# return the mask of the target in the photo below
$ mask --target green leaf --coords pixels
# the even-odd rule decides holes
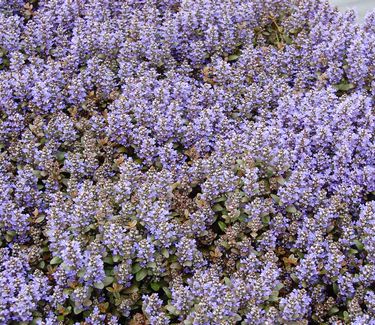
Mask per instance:
[[[51,265],[54,265],[62,263],[62,259],[60,257],[56,256],[52,258],[50,262]]]
[[[160,283],[154,282],[153,281],[150,285],[153,290],[155,291],[159,291],[161,286]]]
[[[268,215],[262,217],[262,222],[266,225],[268,225],[270,222],[270,216]]]
[[[163,287],[163,290],[168,298],[171,298],[172,296],[172,294],[168,287]]]
[[[79,278],[83,278],[86,272],[85,269],[81,269],[77,274],[77,275]]]
[[[355,240],[353,241],[355,245],[358,249],[358,250],[362,251],[364,248],[364,244],[358,240]]]
[[[149,262],[148,264],[147,262],[147,267],[152,269],[156,269],[157,268],[157,264],[154,262]]]
[[[83,305],[86,307],[88,307],[92,305],[92,301],[90,299],[86,299],[83,301]]]
[[[6,232],[6,234],[12,237],[16,236],[16,232],[14,231],[10,231],[10,230]]]
[[[338,294],[339,290],[337,283],[333,283],[333,290],[336,295]]]
[[[273,200],[278,204],[280,203],[280,200],[279,196],[275,195],[276,194],[272,194],[270,195]]]
[[[249,197],[244,196],[244,197],[241,198],[241,203],[248,203],[250,201]]]
[[[317,315],[313,315],[311,316],[312,320],[313,320],[317,323],[321,323],[319,321],[319,317]],[[326,323],[322,323],[322,325],[326,325]]]
[[[165,248],[164,247],[161,251],[162,255],[166,258],[169,258],[169,253],[167,249]]]
[[[239,55],[233,54],[228,56],[228,61],[233,61],[238,59],[239,57]]]
[[[232,285],[232,280],[231,282],[230,278],[226,277],[224,277],[224,282],[227,286]]]
[[[139,291],[138,285],[132,285],[132,286],[122,291],[125,292],[123,293],[130,294],[135,293]]]
[[[33,174],[37,177],[40,178],[41,176],[41,171],[37,170],[33,170]]]
[[[275,288],[276,291],[280,291],[284,286],[284,284],[283,283],[279,283]]]
[[[69,295],[72,293],[73,289],[69,288],[65,288],[67,289],[63,289],[63,294],[68,296]]]
[[[267,168],[266,173],[267,177],[269,178],[273,176],[274,174],[274,173],[273,169],[269,168]]]
[[[344,83],[337,84],[333,86],[338,90],[342,91],[346,91],[350,90],[354,88],[354,85],[350,83],[346,83],[342,82]]]
[[[100,281],[101,282],[96,282],[94,283],[94,287],[101,290],[104,289],[104,283]]]
[[[293,43],[293,42],[292,38],[288,35],[284,35],[283,37],[285,41],[285,43],[289,45]]]
[[[223,211],[224,209],[222,205],[220,204],[215,204],[212,209],[213,211],[218,212]]]
[[[63,161],[65,158],[65,152],[63,152],[59,151],[58,153],[57,151],[56,157],[58,161]]]
[[[170,264],[170,268],[174,269],[179,270],[182,268],[179,262],[175,261],[177,262],[173,262]]]
[[[165,306],[166,310],[168,310],[170,314],[175,315],[179,315],[179,313],[177,309],[175,309],[177,308],[171,305],[167,305]]]
[[[231,248],[230,247],[230,246],[227,241],[223,240],[225,241],[221,241],[220,244],[221,246],[227,249]]]
[[[227,227],[227,226],[223,221],[219,221],[218,224],[218,225],[221,230],[221,231],[225,232],[225,231]]]
[[[74,307],[74,314],[78,315],[79,314],[84,310],[78,307]]]
[[[132,265],[132,273],[135,274],[139,272],[142,268],[139,264],[140,263],[136,263]]]
[[[116,263],[120,261],[121,260],[121,256],[119,255],[114,255],[113,257],[113,261]]]
[[[177,187],[181,185],[180,182],[176,182],[171,185],[172,190],[176,189]]]
[[[13,236],[11,236],[8,234],[6,234],[5,236],[5,240],[8,242],[11,242],[13,240]]]
[[[278,294],[275,293],[275,294],[270,295],[267,300],[271,302],[277,302],[279,299]]]
[[[243,214],[242,214],[238,217],[238,221],[243,222],[245,222],[247,219],[247,215]]]
[[[113,258],[112,256],[107,256],[103,259],[104,263],[112,265],[114,263]]]
[[[109,269],[105,269],[105,275],[108,276],[114,276],[115,274],[115,272],[113,268]]]
[[[329,315],[333,315],[339,312],[339,308],[335,306],[333,307],[329,310]]]
[[[193,265],[192,261],[185,261],[183,264],[184,266],[191,267]]]
[[[40,223],[44,221],[45,220],[45,216],[43,215],[39,217],[35,220],[36,223]]]
[[[297,212],[297,210],[294,205],[290,205],[286,207],[286,211],[290,213],[294,213],[293,214]]]
[[[298,278],[295,274],[291,274],[290,276],[295,283],[299,283],[299,279]]]
[[[277,176],[276,178],[277,182],[281,185],[284,185],[286,181],[282,176]]]
[[[114,280],[114,278],[110,276],[106,276],[103,280],[103,283],[105,287],[106,287],[112,284]]]
[[[227,199],[226,196],[222,196],[216,199],[215,200],[216,203],[227,201],[225,200]]]
[[[137,273],[136,274],[136,281],[140,282],[141,281],[146,277],[148,273],[146,269],[142,269]]]

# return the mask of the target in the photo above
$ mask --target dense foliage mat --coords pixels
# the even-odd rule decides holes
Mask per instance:
[[[198,324],[375,324],[375,80],[375,14],[369,14],[363,25],[356,24],[354,12],[340,13],[322,0],[29,0],[0,0],[0,324]]]

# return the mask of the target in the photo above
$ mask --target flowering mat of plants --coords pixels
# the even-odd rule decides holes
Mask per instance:
[[[358,26],[354,12],[341,13],[322,0],[34,0],[0,0],[0,324],[122,324],[139,325],[334,324],[375,324],[375,11]]]

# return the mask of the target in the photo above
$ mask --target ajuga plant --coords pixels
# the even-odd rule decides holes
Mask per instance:
[[[363,24],[356,24],[354,11],[340,13],[324,0],[34,0],[0,0],[0,324],[164,325],[309,324],[375,324],[375,13],[369,14]]]

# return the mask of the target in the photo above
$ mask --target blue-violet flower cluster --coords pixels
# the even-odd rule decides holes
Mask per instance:
[[[357,24],[354,11],[342,13],[323,0],[0,0],[0,324],[78,325],[125,324],[178,325],[375,324],[375,12],[369,14],[363,24]]]

